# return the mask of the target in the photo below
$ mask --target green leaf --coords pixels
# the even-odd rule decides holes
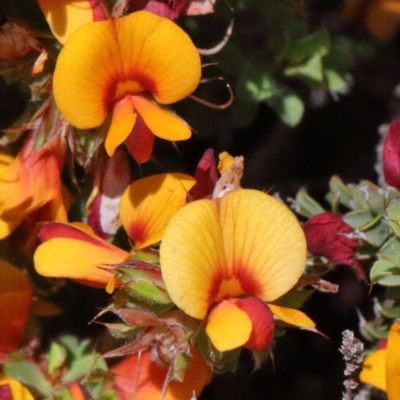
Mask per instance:
[[[363,233],[364,233],[367,242],[373,246],[380,247],[387,239],[389,235],[389,230],[388,226],[386,222],[381,215],[373,215],[371,211],[363,210],[358,210],[346,214],[343,218],[345,222],[355,229],[357,229]]]
[[[325,211],[323,207],[309,195],[305,188],[300,189],[296,195],[294,206],[296,213],[305,217],[309,218],[313,216],[324,212]]]
[[[266,99],[267,104],[279,115],[283,122],[290,126],[294,126],[299,123],[304,113],[304,105],[302,100],[294,93],[288,90],[284,89],[271,98]]]
[[[384,286],[400,286],[400,268],[396,266],[392,263],[383,259],[376,261],[371,269],[370,274],[370,278],[372,283],[378,283]]]
[[[75,337],[70,335],[65,335],[58,339],[58,340],[67,350],[69,354],[70,352],[72,356],[73,354],[73,358],[78,358],[84,355],[90,344],[90,340],[77,341],[79,340]]]
[[[330,180],[329,184],[330,192],[327,196],[328,202],[332,205],[333,211],[337,211],[337,202],[345,206],[350,209],[352,209],[352,194],[350,190],[343,182],[338,176],[333,176]]]
[[[23,384],[28,386],[32,388],[36,391],[42,396],[46,397],[51,395],[51,387],[49,383],[45,378],[41,371],[33,364],[27,361],[21,361],[14,363],[6,363],[3,367],[3,372],[8,375],[19,381]]]
[[[394,200],[389,206],[387,210],[388,217],[389,219],[389,223],[395,234],[400,237],[400,200]]]
[[[48,362],[48,370],[50,374],[54,376],[59,371],[57,371],[63,364],[66,360],[67,354],[66,349],[56,342],[52,342],[50,346],[49,352],[47,356]]]
[[[263,68],[251,62],[244,65],[239,76],[236,91],[236,95],[238,99],[253,102],[258,102],[263,101],[273,96],[277,89],[277,85],[273,77],[267,72],[266,68]]]
[[[321,29],[307,36],[301,38],[293,42],[290,47],[287,58],[291,65],[296,65],[302,63],[307,59],[311,58],[317,55],[322,56],[328,54],[330,47],[330,39],[328,31],[325,29]]]
[[[321,56],[317,54],[306,61],[305,63],[290,67],[285,70],[284,75],[290,77],[296,77],[306,79],[307,81],[311,81],[311,83],[323,83],[323,75],[322,60]]]
[[[75,360],[70,367],[68,372],[64,375],[63,380],[64,383],[69,383],[81,379],[90,372],[103,372],[107,371],[107,367],[105,361],[97,354],[89,354],[81,357]]]
[[[325,69],[323,73],[324,77],[324,80],[327,87],[330,92],[345,92],[349,86],[347,82],[351,79],[349,78],[345,79],[342,75],[338,73],[338,72],[331,69]]]

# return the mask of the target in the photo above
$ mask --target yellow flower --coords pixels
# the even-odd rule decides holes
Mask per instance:
[[[363,370],[360,376],[361,382],[369,384],[386,392],[389,400],[400,400],[400,393],[399,389],[400,385],[400,321],[395,321],[392,325],[388,335],[387,346],[385,349],[378,349],[364,360],[363,366]]]
[[[306,258],[306,241],[302,230],[296,218],[288,208],[270,196],[260,191],[243,189],[232,192],[217,200],[201,200],[190,203],[178,211],[172,218],[165,231],[160,250],[161,271],[169,294],[176,305],[189,315],[198,319],[207,318],[206,331],[211,341],[218,350],[225,351],[244,345],[254,351],[267,347],[272,339],[274,325],[271,312],[284,321],[297,326],[313,329],[315,325],[309,318],[299,311],[264,303],[274,301],[286,293],[296,284],[304,269]]]
[[[183,99],[196,89],[200,79],[201,71],[200,58],[195,47],[187,34],[171,21],[148,12],[142,11],[121,18],[86,24],[74,32],[67,41],[59,56],[54,75],[54,94],[56,102],[61,112],[70,123],[80,129],[88,129],[100,126],[108,119],[109,127],[105,142],[106,151],[110,157],[117,147],[131,135],[135,136],[135,146],[129,146],[135,158],[136,144],[149,141],[149,131],[161,138],[174,141],[187,139],[192,134],[189,126],[175,115],[156,104],[167,105]],[[139,133],[133,128],[140,128]],[[140,155],[141,162],[144,155]]]
[[[63,45],[71,33],[81,26],[90,22],[103,20],[107,18],[108,12],[106,7],[102,0],[38,0],[39,5],[54,35]]]

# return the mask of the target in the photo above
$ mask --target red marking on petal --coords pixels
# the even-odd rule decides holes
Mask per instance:
[[[77,228],[67,224],[51,222],[52,223],[47,223],[42,226],[38,234],[41,241],[44,242],[53,238],[68,238],[72,239],[81,240],[93,244],[97,246],[103,246],[103,243],[90,236]]]
[[[217,301],[222,301],[222,300],[243,295],[247,295],[256,297],[260,296],[262,292],[262,288],[257,278],[252,273],[249,269],[238,266],[235,270],[230,276],[224,275],[220,272],[214,275],[213,281],[210,287],[209,298],[209,304],[212,304]],[[240,285],[241,293],[226,293],[220,298],[221,294],[220,293],[221,286],[224,281],[233,281],[236,280]],[[216,268],[216,270],[221,271],[223,268]]]
[[[129,229],[127,232],[129,237],[136,243],[137,242],[143,243],[147,238],[148,236],[148,228],[146,222],[142,220],[139,219],[130,224]]]
[[[142,117],[138,114],[135,126],[132,132],[128,137],[125,142],[130,152],[134,158],[139,164],[147,162],[150,158],[152,153],[154,142],[154,135],[146,125],[144,122]]]
[[[155,96],[158,94],[157,86],[154,80],[149,76],[141,74],[134,70],[131,70],[125,76],[111,77],[109,83],[105,86],[104,97],[104,103],[109,109],[113,109],[113,102],[119,100],[128,94],[135,95],[143,94],[145,92],[149,93]],[[142,90],[139,92],[135,92],[127,90],[123,92],[116,99],[116,93],[118,85],[128,84],[129,81],[135,82],[139,85]]]

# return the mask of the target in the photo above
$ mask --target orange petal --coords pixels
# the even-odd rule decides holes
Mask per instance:
[[[23,220],[16,220],[9,222],[4,221],[0,219],[0,240],[4,239],[12,233],[22,221]]]
[[[176,213],[166,229],[160,249],[162,274],[169,294],[177,306],[195,318],[204,318],[211,303],[246,294],[268,301],[276,299],[293,287],[303,271],[306,259],[306,243],[303,232],[297,220],[288,208],[270,196],[255,190],[237,190],[218,200],[201,200],[188,204]]]
[[[33,289],[27,276],[15,267],[0,259],[0,271],[2,277],[0,281],[0,351],[9,352],[16,350],[18,348],[24,328],[32,298]]]
[[[184,121],[175,115],[161,108],[152,102],[141,96],[132,96],[132,101],[135,108],[142,118],[150,130],[155,136],[165,139],[173,141],[185,140],[191,137],[191,129]]]
[[[62,45],[64,44],[71,33],[81,26],[90,22],[102,20],[107,18],[107,9],[101,0],[38,0],[39,5],[54,35]]]
[[[60,158],[56,153],[52,152],[45,148],[33,151],[25,158],[21,151],[11,164],[6,168],[2,168],[0,176],[0,214],[2,219],[8,222],[16,221],[20,221],[33,211],[56,199],[60,200],[59,206],[63,208],[60,178]]]
[[[78,280],[88,285],[105,287],[114,275],[112,273],[98,267],[124,262],[129,256],[128,253],[116,247],[97,237],[93,234],[89,234],[64,224],[46,224],[38,235],[46,241],[39,246],[34,255],[34,262],[37,272],[42,275],[50,277],[63,277]],[[45,231],[46,227],[50,229],[52,225],[64,231],[57,236],[53,231],[53,236]]]
[[[244,292],[267,301],[273,301],[291,289],[298,280],[304,270],[306,259],[306,240],[302,229],[297,219],[290,209],[274,198],[260,191],[254,190],[239,190],[228,194],[218,201],[220,222],[222,230],[224,247],[226,259],[226,276],[236,276],[240,281]]]
[[[127,94],[136,95],[146,92],[152,95],[159,103],[168,104],[181,100],[193,91],[199,83],[201,71],[200,58],[191,40],[184,31],[171,21],[145,11],[140,11],[121,18],[98,22],[84,25],[70,36],[58,58],[54,76],[54,93],[57,105],[62,113],[69,122],[79,128],[84,129],[96,127],[102,124],[107,115],[110,103],[123,98]]]
[[[307,315],[296,309],[278,306],[272,304],[268,304],[268,306],[274,315],[283,321],[289,324],[297,327],[306,329],[315,330],[315,324]]]
[[[135,243],[135,247],[138,249],[144,248],[161,240],[166,226],[171,218],[176,212],[180,208],[185,204],[188,191],[194,186],[195,182],[194,178],[184,174],[178,173],[168,173],[155,175],[137,180],[128,186],[121,198],[120,207],[120,216],[122,224],[130,237]]]
[[[132,131],[135,125],[136,119],[136,114],[132,103],[131,96],[127,95],[116,103],[113,108],[111,124],[106,137],[105,144],[105,148],[107,152],[108,156],[112,156],[116,148],[121,144],[122,144]]]
[[[139,360],[137,355],[126,356],[122,361],[112,368],[112,371],[115,376],[114,381],[114,385],[122,400],[160,400],[168,369],[165,365],[156,363],[152,361],[150,351],[142,352]],[[207,365],[197,349],[192,347],[192,356],[189,358],[188,365],[183,382],[172,381],[169,385],[164,398],[166,400],[190,399],[194,391],[198,397],[203,388],[211,379],[212,375],[210,369]]]
[[[220,351],[228,351],[239,347],[245,344],[249,339],[253,328],[251,320],[247,313],[240,308],[230,300],[225,300],[220,303],[210,312],[206,327],[206,332],[215,348]]]
[[[12,396],[10,397],[14,400],[34,400],[34,398],[28,390],[18,381],[17,380],[6,375],[0,375],[0,386],[5,385],[9,385],[11,392]]]
[[[225,263],[221,231],[219,224],[217,202],[210,200],[200,200],[188,204],[181,209],[173,216],[164,233],[160,251],[160,258],[162,274],[169,294],[177,306],[194,318],[203,319],[207,314],[208,308],[211,304],[210,295],[215,277],[220,275]]]
[[[381,390],[386,391],[386,372],[385,368],[386,362],[386,357],[387,353],[386,349],[381,349],[374,352],[370,355],[364,360],[363,365],[362,371],[360,375],[360,381],[367,384],[371,385]]]
[[[400,331],[400,321],[396,320],[392,325],[389,332],[387,344],[386,371],[386,389],[389,400],[399,400],[400,398]]]

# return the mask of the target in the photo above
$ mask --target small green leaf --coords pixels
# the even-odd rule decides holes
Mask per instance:
[[[67,354],[66,349],[56,342],[52,342],[50,346],[49,352],[47,357],[48,361],[48,372],[53,376],[57,374],[57,370],[61,367],[66,360]]]
[[[330,46],[330,39],[328,31],[325,29],[321,29],[311,34],[301,38],[293,42],[290,47],[288,54],[288,60],[291,65],[294,65],[305,62],[303,61],[316,55],[323,56],[329,53]]]
[[[323,83],[323,75],[322,60],[321,56],[317,54],[306,61],[305,63],[290,67],[285,70],[284,75],[290,77],[296,77],[305,79],[314,83]]]
[[[324,80],[329,91],[332,92],[346,92],[346,91],[349,86],[347,81],[351,79],[349,77],[347,80],[342,77],[338,72],[331,69],[325,69],[323,75],[324,73]]]
[[[288,90],[282,89],[279,93],[275,93],[273,97],[266,99],[267,104],[279,115],[283,122],[290,126],[294,126],[299,123],[304,113],[304,105],[302,100],[294,93]]]
[[[380,259],[376,261],[371,269],[370,274],[370,278],[372,283],[378,283],[384,286],[400,286],[400,269],[392,263],[388,261]]]
[[[296,213],[305,217],[309,218],[313,216],[324,212],[325,211],[323,207],[309,195],[305,188],[299,190],[297,194],[295,199],[294,206]]]
[[[63,382],[68,383],[81,379],[90,372],[103,372],[107,371],[107,367],[105,361],[97,354],[87,354],[75,360],[70,367],[68,372],[63,376]]]
[[[387,210],[388,217],[389,219],[389,223],[395,234],[399,237],[400,237],[400,200],[397,200],[392,202],[389,206]]]
[[[41,395],[46,397],[51,395],[51,387],[49,383],[45,378],[41,371],[33,364],[27,361],[21,361],[14,363],[6,363],[3,367],[3,372],[8,375],[19,381],[23,384],[33,388]]]

